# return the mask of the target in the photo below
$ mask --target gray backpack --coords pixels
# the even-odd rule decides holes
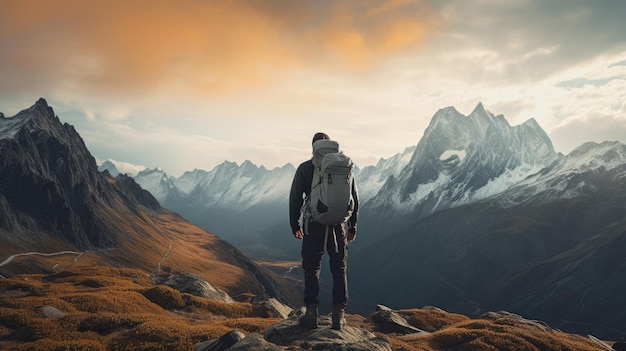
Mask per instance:
[[[355,206],[355,202],[352,195],[353,177],[353,163],[351,159],[340,151],[338,142],[323,139],[313,143],[313,157],[314,173],[309,197],[305,200],[303,208],[303,215],[305,219],[310,218],[319,223],[326,225],[336,225],[346,222],[351,216]]]

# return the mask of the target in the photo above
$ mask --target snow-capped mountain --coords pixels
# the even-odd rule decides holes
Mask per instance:
[[[404,151],[386,159],[380,159],[376,165],[364,167],[362,170],[356,170],[355,175],[359,193],[360,201],[364,203],[376,195],[390,177],[397,177],[410,161],[413,154],[415,152],[416,146],[409,146]]]
[[[115,177],[120,174],[120,173],[116,166],[109,160],[107,160],[103,162],[98,166],[98,172],[108,171],[111,176]]]
[[[387,305],[399,307],[418,304],[433,304],[444,309],[472,314],[499,308],[548,322],[551,326],[581,333],[592,330],[594,335],[610,337],[615,330],[624,330],[626,296],[622,293],[626,286],[626,265],[623,259],[623,250],[626,240],[626,145],[618,142],[586,143],[507,189],[480,200],[438,211],[427,216],[397,218],[398,226],[385,236],[368,226],[362,226],[359,245],[352,253],[351,264],[359,267],[351,276],[351,283],[357,299],[367,304],[382,302]],[[392,297],[389,293],[389,286],[395,287]],[[381,222],[386,218],[375,217]],[[380,282],[372,286],[371,281]]]
[[[185,173],[175,180],[176,186],[185,194],[190,194],[191,192],[200,182],[209,177],[209,172],[199,169],[195,169],[191,171],[186,171]]]
[[[557,160],[537,173],[530,176],[504,192],[496,199],[503,208],[521,204],[535,205],[558,199],[567,199],[579,196],[586,191],[592,191],[599,188],[594,183],[589,174],[596,176],[602,175],[602,182],[609,183],[623,181],[626,177],[626,145],[616,141],[599,143],[588,142],[575,149],[566,156]]]
[[[166,172],[159,168],[142,171],[134,177],[136,182],[153,194],[162,205],[176,207],[183,204],[197,206],[201,208],[216,208],[229,209],[241,212],[255,205],[284,203],[288,197],[289,189],[295,170],[291,164],[269,170],[262,166],[258,167],[249,161],[243,162],[240,166],[233,162],[226,161],[209,171],[196,169],[185,173],[177,178],[168,176]]]
[[[192,201],[207,208],[214,207],[245,210],[255,205],[285,203],[289,193],[289,186],[293,178],[294,170],[293,166],[289,165],[268,170],[264,166],[259,167],[246,160],[240,166],[232,162],[225,162],[219,165],[200,180],[190,193]]]
[[[433,117],[406,166],[396,176],[388,177],[381,189],[364,207],[369,215],[393,217],[398,216],[424,217],[439,210],[473,202],[501,192],[563,156],[555,152],[549,138],[533,118],[518,126],[510,126],[503,115],[495,116],[486,110],[482,104],[478,104],[468,116],[464,116],[452,107],[441,109]]]
[[[171,198],[180,192],[174,183],[174,178],[169,176],[161,169],[157,167],[153,169],[147,169],[140,172],[133,179],[144,189],[149,191],[159,202],[163,207],[168,202],[168,198]]]
[[[134,178],[137,183],[154,195],[161,205],[178,213],[198,225],[230,241],[249,254],[259,254],[256,250],[269,245],[267,241],[279,236],[283,237],[289,230],[286,218],[289,192],[295,169],[291,164],[269,170],[262,166],[257,166],[248,160],[239,165],[233,162],[225,161],[209,171],[197,169],[186,172],[178,178],[170,176],[160,168],[142,171]],[[289,247],[288,251],[296,252],[298,251]]]
[[[597,146],[587,143],[566,157],[554,151],[551,140],[533,118],[519,125],[511,126],[503,116],[489,113],[481,103],[466,117],[451,106],[435,112],[419,143],[388,159],[382,159],[374,166],[354,169],[361,200],[359,227],[364,242],[391,233],[409,222],[443,210],[491,198],[495,195],[506,194],[497,200],[501,207],[528,201],[541,202],[541,198],[567,198],[574,186],[573,181],[581,181],[574,171],[593,165],[609,169],[624,162],[620,147],[610,143]],[[226,161],[209,171],[196,169],[176,178],[168,176],[162,169],[145,170],[134,178],[144,188],[151,192],[164,207],[174,210],[193,222],[226,238],[242,248],[253,242],[255,247],[259,247],[260,235],[266,240],[270,237],[281,238],[289,231],[286,218],[288,196],[295,169],[291,164],[270,170],[247,161],[241,164]],[[270,246],[267,241],[262,246]]]

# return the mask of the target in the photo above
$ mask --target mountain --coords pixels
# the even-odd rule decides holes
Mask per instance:
[[[111,176],[115,177],[120,174],[119,170],[117,168],[111,161],[107,160],[98,166],[98,171],[102,172],[107,171]]]
[[[449,208],[421,218],[417,216],[403,227],[352,255],[350,265],[358,268],[351,271],[351,295],[367,304],[382,303],[397,307],[427,304],[462,313],[476,314],[492,309],[503,309],[547,322],[551,326],[572,332],[588,333],[607,338],[623,338],[626,328],[624,310],[626,303],[626,266],[622,257],[626,242],[626,145],[616,142],[585,143],[566,156],[558,158],[542,169],[501,192],[469,204]]]
[[[375,166],[366,166],[361,170],[357,169],[355,173],[359,194],[360,202],[365,203],[378,194],[381,189],[389,178],[396,178],[409,163],[412,157],[415,152],[416,146],[411,146],[406,148],[403,152],[397,154],[387,159],[380,159]]]
[[[279,277],[256,264],[230,244],[186,221],[176,214],[162,208],[154,197],[129,177],[121,174],[114,178],[108,172],[100,173],[93,158],[79,135],[71,125],[61,123],[44,99],[40,99],[31,107],[10,118],[0,117],[0,255],[7,258],[0,266],[2,276],[18,273],[55,271],[41,258],[57,253],[75,255],[94,264],[136,268],[153,271],[163,263],[163,269],[194,273],[206,278],[218,287],[234,294],[245,293],[273,296],[287,302],[294,301],[297,294]]]
[[[466,117],[452,107],[441,109],[434,115],[405,167],[386,178],[379,192],[363,206],[363,227],[381,235],[398,228],[408,221],[424,217],[441,210],[466,204],[497,194],[563,156],[555,152],[549,138],[533,118],[518,126],[511,126],[502,115],[494,116],[480,104]]]
[[[134,178],[137,183],[154,195],[162,206],[172,210],[205,229],[215,233],[224,238],[251,256],[266,259],[299,259],[299,242],[291,239],[287,213],[289,193],[296,167],[290,164],[269,170],[262,166],[257,166],[250,161],[246,161],[239,165],[233,162],[225,161],[210,171],[196,169],[186,172],[178,178],[170,176],[161,168],[147,169],[138,173]],[[406,148],[404,152],[387,159],[381,159],[376,166],[369,166],[362,169],[355,167],[355,176],[357,180],[361,201],[369,200],[378,192],[388,177],[399,173],[408,162],[415,149],[414,146]]]
[[[269,170],[262,166],[258,167],[248,160],[239,165],[226,161],[209,171],[196,169],[185,173],[178,178],[169,176],[161,169],[144,170],[134,177],[135,181],[154,195],[161,205],[178,213],[187,219],[227,240],[249,255],[266,258],[295,259],[299,257],[299,243],[291,239],[287,216],[287,203],[289,192],[295,169],[291,164]]]
[[[148,190],[159,202],[163,206],[169,208],[168,205],[177,202],[186,195],[178,189],[174,183],[174,178],[170,177],[161,169],[157,167],[151,170],[147,169],[140,172],[135,176],[133,178],[142,188]]]

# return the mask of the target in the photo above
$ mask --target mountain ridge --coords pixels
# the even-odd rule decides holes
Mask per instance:
[[[152,272],[170,247],[172,251],[166,262],[168,269],[186,271],[205,277],[220,288],[236,293],[250,292],[277,297],[286,302],[295,301],[296,292],[278,276],[253,262],[232,245],[188,222],[178,215],[162,208],[154,197],[140,186],[130,177],[123,175],[114,178],[97,170],[96,162],[87,149],[81,137],[70,124],[62,124],[43,98],[13,117],[0,119],[0,235],[0,255],[10,256],[17,253],[75,251],[89,254],[91,261],[116,266],[130,266]],[[46,266],[36,257],[32,257],[31,263],[14,262],[0,267],[0,273],[4,276],[17,273],[24,269],[31,271],[50,272],[51,268]]]

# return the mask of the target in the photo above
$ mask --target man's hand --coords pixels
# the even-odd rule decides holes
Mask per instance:
[[[349,242],[349,243],[355,240],[356,236],[356,234],[353,228],[351,228],[348,230],[347,237],[347,242]]]
[[[300,228],[294,233],[294,237],[297,239],[301,239],[299,240],[303,239],[304,234],[303,233],[302,228]]]

